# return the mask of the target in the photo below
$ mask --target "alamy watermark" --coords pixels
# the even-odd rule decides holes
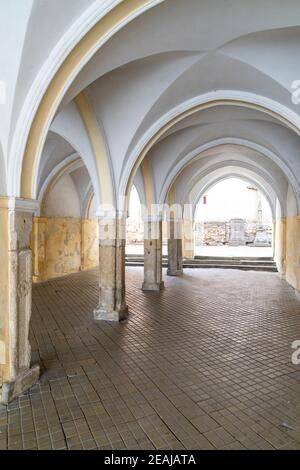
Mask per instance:
[[[187,239],[194,237],[190,235],[194,231],[193,216],[194,208],[192,204],[176,204],[170,205],[166,204],[153,204],[149,207],[141,203],[141,217],[144,222],[144,239],[161,239],[161,227],[160,222],[165,222],[169,237],[176,239]],[[107,204],[101,204],[96,214],[99,222],[99,240],[107,240],[117,238],[122,239],[126,239],[126,218],[130,215],[126,212],[117,210],[113,205]]]
[[[291,358],[292,364],[297,365],[299,365],[300,363],[300,340],[294,340],[291,346],[295,351],[292,354]]]

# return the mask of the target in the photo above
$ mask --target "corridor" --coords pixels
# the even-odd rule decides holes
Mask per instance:
[[[28,392],[9,404],[8,408],[0,406],[0,449],[193,449],[300,449],[300,367],[291,363],[291,343],[300,338],[300,304],[291,287],[276,274],[227,270],[186,270],[183,277],[164,277],[166,289],[159,293],[141,291],[143,272],[141,268],[127,268],[126,278],[127,298],[130,314],[126,323],[94,322],[92,313],[98,298],[98,270],[87,271],[34,285],[30,340],[32,347],[32,363],[40,362],[42,373],[39,383]]]

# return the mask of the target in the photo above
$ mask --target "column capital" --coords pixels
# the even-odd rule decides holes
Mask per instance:
[[[39,206],[40,204],[38,200],[12,197],[0,197],[0,208],[8,209],[9,210],[19,212],[27,212],[35,214],[37,214],[39,210]]]

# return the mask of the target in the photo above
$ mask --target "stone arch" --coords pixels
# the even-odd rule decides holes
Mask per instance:
[[[298,188],[299,186],[295,177],[286,165],[282,164],[282,160],[276,155],[268,149],[265,148],[252,142],[234,138],[228,138],[226,139],[220,139],[210,142],[199,147],[189,153],[176,165],[172,168],[167,177],[164,184],[159,197],[159,202],[163,203],[167,195],[168,191],[181,171],[189,164],[196,160],[200,155],[207,151],[218,147],[224,145],[232,144],[238,147],[253,150],[270,159],[279,166],[286,178],[290,183],[293,188],[298,205],[300,208],[300,193]],[[282,198],[280,198],[281,202]]]
[[[207,183],[201,190],[198,194],[197,197],[193,203],[193,218],[195,218],[195,213],[200,200],[203,195],[219,183],[228,179],[233,178],[237,178],[244,181],[255,185],[265,197],[268,202],[269,203],[273,219],[276,217],[276,207],[272,201],[269,194],[263,186],[256,180],[248,176],[241,174],[237,172],[233,172],[226,175],[220,176]]]
[[[15,138],[12,148],[15,157],[9,171],[9,180],[10,190],[18,196],[25,198],[32,198],[34,183],[37,171],[37,166],[50,125],[61,101],[71,83],[82,68],[99,48],[116,32],[135,17],[157,4],[160,0],[147,1],[143,0],[135,0],[131,2],[120,2],[115,1],[110,11],[103,11],[98,22],[88,29],[83,37],[75,36],[72,50],[65,57],[59,68],[52,76],[47,84],[47,88],[40,92],[41,100],[37,100],[34,111],[31,104],[27,103],[28,108],[23,111],[30,119],[25,119]],[[18,146],[17,139],[20,143]]]
[[[6,168],[1,142],[0,143],[0,196],[2,195],[6,195],[7,191],[6,180]]]
[[[197,112],[218,106],[239,106],[260,111],[275,118],[280,122],[292,129],[296,134],[300,135],[300,120],[299,116],[288,108],[273,100],[247,92],[225,91],[222,90],[205,94],[192,99],[176,107],[159,119],[140,140],[135,147],[128,158],[128,161],[124,169],[124,174],[120,186],[120,195],[127,194],[137,169],[149,151],[158,141],[169,130],[177,123]]]

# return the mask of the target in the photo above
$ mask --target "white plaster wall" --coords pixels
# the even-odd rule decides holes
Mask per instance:
[[[296,215],[297,215],[298,211],[297,210],[297,203],[296,201],[294,192],[291,186],[291,185],[288,186],[287,199],[287,217],[292,217]],[[300,244],[300,239],[299,242]]]
[[[16,91],[16,86],[26,33],[27,28],[33,2],[33,0],[10,1],[4,0],[0,0],[0,20],[1,24],[0,29],[0,79],[3,83],[5,88],[5,98],[4,102],[0,103],[0,139],[3,145],[3,152],[6,159],[7,155],[9,138],[10,133],[11,117]]]
[[[22,11],[26,5],[33,4],[28,21],[26,34],[23,46],[22,57],[19,66],[19,74],[12,118],[16,120],[23,102],[36,76],[53,49],[72,25],[85,11],[96,0],[48,0],[44,1],[38,0],[15,0],[10,2],[6,0],[2,0],[5,5],[5,10],[12,9],[11,18],[14,24],[15,18],[20,16],[20,25],[16,24],[16,27],[21,28],[26,21],[26,16]],[[12,56],[11,52],[8,48],[8,53]]]
[[[67,141],[68,141],[80,156],[82,159],[86,167],[91,178],[98,204],[100,203],[100,189],[101,181],[98,180],[97,175],[97,168],[92,147],[88,136],[86,128],[82,120],[77,107],[73,101],[72,103],[63,110],[54,120],[51,126],[51,130],[60,135]]]
[[[51,190],[46,201],[45,212],[45,217],[68,217],[81,218],[80,203],[79,197],[73,180],[68,174],[61,177]]]
[[[0,196],[2,196],[6,195],[6,167],[4,159],[4,157],[2,149],[1,142],[0,143]]]
[[[88,219],[96,219],[97,204],[96,203],[95,196],[93,195],[92,199],[87,216]]]
[[[55,168],[59,164],[68,157],[72,155],[76,155],[74,148],[66,140],[62,138],[58,135],[49,131],[47,139],[44,145],[41,161],[40,161],[38,177],[37,194],[39,194],[41,188],[48,176]]]
[[[206,193],[206,204],[203,203],[203,197],[198,205],[196,213],[196,220],[207,221],[220,221],[229,220],[232,218],[242,218],[255,221],[257,220],[257,191],[249,190],[252,185],[236,178],[230,178],[217,184]],[[272,217],[270,207],[265,197],[261,194],[263,222],[271,223]]]

